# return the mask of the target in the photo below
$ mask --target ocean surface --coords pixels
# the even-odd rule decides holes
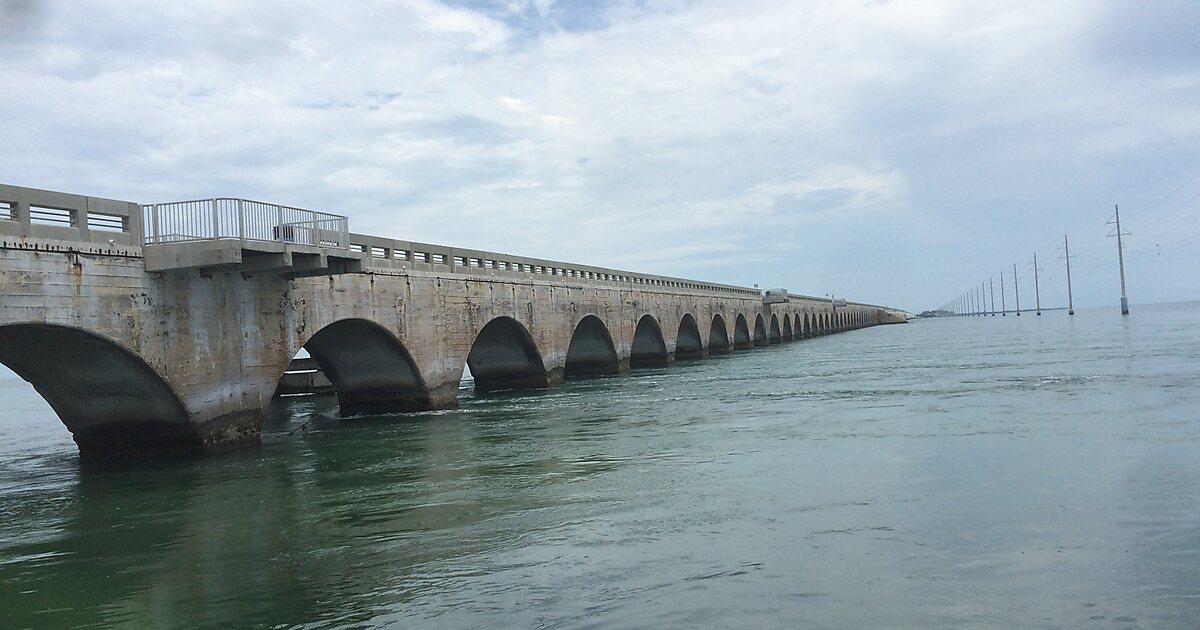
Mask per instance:
[[[332,397],[289,398],[271,410],[261,447],[205,459],[98,470],[82,469],[68,432],[32,388],[9,373],[0,375],[0,628],[264,627],[613,628],[711,627],[910,628],[1194,628],[1200,625],[1200,303],[1134,307],[1126,319],[1113,307],[1035,315],[930,320],[867,329],[615,377],[575,381],[545,392],[475,396],[466,382],[459,411],[340,420]]]

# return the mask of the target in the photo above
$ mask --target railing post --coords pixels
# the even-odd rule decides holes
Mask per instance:
[[[238,198],[237,202],[238,222],[239,222],[238,231],[238,235],[239,241],[245,241],[245,223],[243,203],[243,199]]]
[[[277,226],[276,230],[277,234],[277,239],[281,242],[285,242],[285,238],[283,222],[283,209],[281,205],[276,204],[277,214]]]
[[[160,232],[159,217],[158,204],[154,204],[150,206],[152,230],[152,242],[156,244],[160,242]]]
[[[216,240],[220,238],[220,226],[219,216],[220,212],[219,207],[219,200],[214,199],[211,206],[213,218],[213,239]]]

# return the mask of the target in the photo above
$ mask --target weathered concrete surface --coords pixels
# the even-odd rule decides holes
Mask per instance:
[[[888,313],[878,307],[858,304],[835,307],[830,301],[793,295],[790,302],[765,305],[756,290],[587,267],[557,267],[560,263],[374,239],[364,252],[388,251],[386,261],[368,255],[361,272],[308,278],[205,268],[147,272],[142,247],[112,243],[80,242],[5,235],[0,229],[0,361],[32,383],[58,413],[85,454],[127,456],[145,453],[216,450],[258,442],[261,417],[293,358],[303,346],[336,390],[343,415],[386,413],[454,407],[464,367],[470,366],[478,390],[554,387],[565,377],[609,374],[875,324]],[[390,257],[406,246],[404,259]]]

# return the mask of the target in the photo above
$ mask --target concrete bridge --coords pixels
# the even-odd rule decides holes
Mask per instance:
[[[130,456],[219,450],[258,442],[261,417],[294,357],[304,347],[335,389],[343,416],[453,408],[465,366],[470,368],[477,391],[555,387],[566,377],[610,374],[903,320],[887,308],[806,296],[764,295],[756,289],[354,234],[343,217],[247,200],[225,199],[146,205],[0,184],[0,361],[35,386],[71,432],[84,456]]]

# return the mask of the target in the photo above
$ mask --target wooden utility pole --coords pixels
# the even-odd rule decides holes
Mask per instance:
[[[1016,316],[1020,317],[1019,288],[1017,272],[1017,266],[1014,262],[1013,269],[1014,281],[1014,288],[1016,303]]]
[[[1069,253],[1069,244],[1067,235],[1064,233],[1064,258],[1066,262],[1066,269],[1068,288],[1068,315],[1074,315],[1073,304],[1073,298],[1070,261],[1071,256]]]
[[[1036,310],[1036,315],[1041,317],[1040,304],[1040,289],[1038,277],[1038,269],[1036,251],[1033,256],[1033,265],[1035,277],[1035,288]]]
[[[1118,245],[1121,292],[1121,311],[1122,315],[1129,315],[1129,310],[1126,289],[1125,274],[1123,258],[1123,253],[1122,232],[1120,224],[1119,211],[1119,206],[1115,205],[1115,233]]]
[[[1003,271],[1000,275],[1001,292],[1002,302],[1002,309],[1001,313],[1002,317],[1005,317],[1007,313],[1006,304],[1005,290],[1003,276]]]

